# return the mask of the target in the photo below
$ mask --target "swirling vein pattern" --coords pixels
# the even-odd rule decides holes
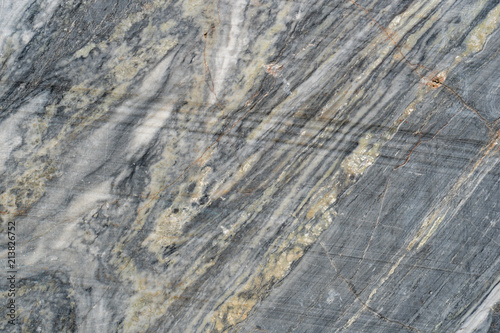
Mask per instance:
[[[0,331],[33,332],[497,332],[500,328],[500,177],[499,151],[500,133],[500,4],[498,0],[147,0],[5,0],[0,3],[0,175],[1,259],[7,261],[7,222],[16,221],[17,289],[17,325],[11,326],[2,316]],[[6,278],[1,280],[3,297],[7,298]]]

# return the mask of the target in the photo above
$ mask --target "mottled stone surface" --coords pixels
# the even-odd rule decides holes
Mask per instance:
[[[464,0],[293,0],[136,1],[126,0],[4,0],[0,2],[0,245],[3,266],[0,332],[497,332],[500,328],[500,162],[500,1]],[[15,222],[17,325],[7,323],[8,222]]]

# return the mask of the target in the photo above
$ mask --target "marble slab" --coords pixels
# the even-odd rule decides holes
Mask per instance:
[[[0,7],[0,255],[2,259],[0,332],[354,332],[500,332],[500,2],[496,0],[171,0],[1,0]]]

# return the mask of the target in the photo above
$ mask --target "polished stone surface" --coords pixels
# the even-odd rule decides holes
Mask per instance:
[[[6,302],[2,302],[1,332],[498,332],[500,328],[500,158],[500,2],[477,0],[294,0],[134,1],[128,0],[4,0],[0,2],[0,202],[2,275],[7,276],[7,223],[16,221],[17,325],[8,324]],[[2,277],[2,299],[7,299],[7,279]]]

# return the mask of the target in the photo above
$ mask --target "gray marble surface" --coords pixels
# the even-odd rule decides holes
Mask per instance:
[[[135,1],[127,0],[1,0],[0,5],[0,252],[2,263],[0,332],[500,332],[500,160],[500,1],[474,0],[294,0]],[[9,258],[15,255],[15,295],[9,295]],[[16,299],[15,322],[9,323],[9,299]],[[15,251],[9,251],[9,228],[15,224]]]

